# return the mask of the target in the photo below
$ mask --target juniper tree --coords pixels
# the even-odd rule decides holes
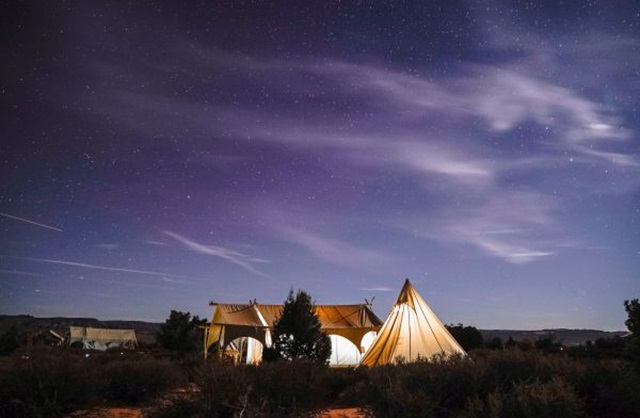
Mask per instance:
[[[628,316],[628,318],[625,322],[625,324],[631,333],[630,353],[636,369],[640,374],[640,301],[636,299],[624,301],[624,306]]]
[[[197,315],[191,316],[190,312],[184,312],[172,310],[169,317],[160,327],[160,330],[157,335],[157,341],[160,346],[170,351],[175,355],[180,356],[196,352],[202,347],[201,334],[198,326],[206,324],[206,319],[200,319]]]
[[[264,360],[286,359],[285,360],[307,359],[326,364],[331,354],[331,343],[329,337],[321,331],[321,322],[316,314],[310,295],[300,289],[295,296],[292,288],[285,302],[281,316],[274,323],[272,347],[265,349]]]

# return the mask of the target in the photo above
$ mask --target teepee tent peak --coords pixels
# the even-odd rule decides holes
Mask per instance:
[[[396,301],[395,305],[406,304],[414,309],[415,309],[414,294],[419,296],[417,292],[413,286],[410,282],[408,278],[405,281],[403,286]]]
[[[360,364],[367,366],[383,365],[399,361],[401,359],[405,361],[415,361],[421,358],[427,359],[440,355],[467,355],[413,286],[407,278],[404,284],[395,304],[375,340],[363,357]]]

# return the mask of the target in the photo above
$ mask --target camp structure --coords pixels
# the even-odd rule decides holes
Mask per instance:
[[[283,305],[262,305],[255,302],[247,304],[210,303],[214,308],[211,324],[205,327],[205,358],[213,348],[219,354],[232,357],[236,363],[256,364],[261,362],[263,346],[271,346],[271,335],[274,323],[283,313]],[[357,365],[368,346],[373,340],[376,333],[382,327],[382,321],[376,316],[368,303],[352,305],[315,305],[315,312],[321,322],[321,330],[330,337],[332,344],[332,353],[329,364],[335,366],[353,366]]]
[[[82,327],[70,326],[69,345],[76,343],[81,343],[83,349],[103,351],[113,348],[134,348],[138,345],[134,329],[109,329],[86,327]]]
[[[362,358],[360,364],[362,366],[374,366],[383,365],[400,361],[415,361],[420,358],[427,359],[441,355],[447,356],[456,354],[467,355],[464,351],[407,279],[389,315],[376,338]]]

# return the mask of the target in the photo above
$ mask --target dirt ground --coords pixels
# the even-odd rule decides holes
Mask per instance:
[[[77,411],[71,414],[68,418],[145,418],[146,416],[143,409],[139,408],[99,408],[91,410]],[[358,408],[348,408],[344,409],[330,409],[319,412],[316,418],[364,418],[365,414]]]
[[[98,408],[90,410],[85,410],[77,411],[68,416],[68,418],[144,418],[143,410],[139,408]]]
[[[345,409],[330,409],[322,412],[317,415],[317,418],[363,418],[366,416],[361,409],[357,408],[347,408]]]

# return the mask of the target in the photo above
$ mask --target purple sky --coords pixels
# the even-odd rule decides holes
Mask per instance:
[[[445,323],[462,323],[482,328],[577,328],[624,329],[623,300],[640,296],[640,10],[629,2],[602,1],[562,6],[523,2],[277,2],[156,2],[153,6],[115,2],[11,2],[2,15],[2,122],[0,126],[0,313],[163,321],[172,308],[210,317],[209,301],[280,303],[290,288],[307,290],[318,303],[358,303],[375,296],[374,309],[384,319],[407,276]]]

